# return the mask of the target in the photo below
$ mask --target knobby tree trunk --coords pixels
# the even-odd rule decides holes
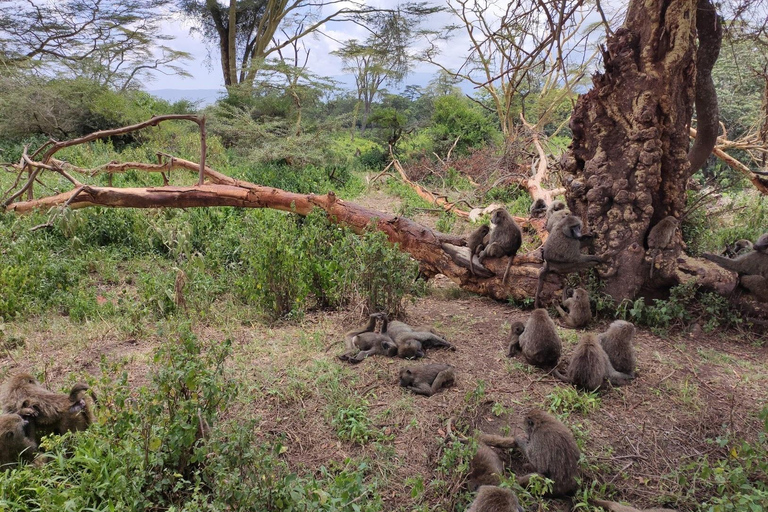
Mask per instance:
[[[573,142],[563,159],[566,196],[570,207],[597,235],[595,252],[609,257],[609,264],[600,273],[606,285],[605,291],[617,300],[636,297],[644,285],[668,286],[681,280],[678,262],[683,247],[679,230],[664,251],[658,255],[652,283],[650,277],[651,258],[647,251],[647,236],[650,229],[667,216],[680,217],[685,207],[686,187],[691,171],[688,134],[696,96],[697,50],[697,3],[709,4],[708,0],[631,0],[625,25],[609,38],[603,52],[605,72],[593,75],[593,89],[579,98],[571,120]],[[719,44],[720,38],[704,37],[699,34],[699,45],[711,55],[711,44]],[[701,142],[695,154],[710,153],[715,139]],[[705,109],[703,102],[698,113],[711,120],[712,109]],[[716,21],[710,30],[716,30]],[[700,94],[704,101],[706,92]]]

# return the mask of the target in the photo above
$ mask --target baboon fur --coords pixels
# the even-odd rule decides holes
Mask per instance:
[[[415,349],[415,345],[406,343],[410,340],[414,340],[419,342],[421,348],[425,349],[432,348],[447,348],[450,350],[455,350],[454,346],[441,337],[433,333],[427,328],[415,328],[403,322],[397,321],[389,321],[386,317],[382,326],[382,334],[385,334],[396,343],[399,349],[397,354],[401,357],[415,357],[412,355],[404,355],[401,350],[410,352]]]
[[[768,232],[759,237],[757,241],[753,246],[753,251],[731,259],[708,253],[703,254],[703,257],[711,261],[728,270],[735,272],[741,277],[740,284],[745,288],[754,294],[757,299],[762,302],[768,302]]]
[[[667,216],[658,222],[650,231],[647,238],[649,252],[652,256],[650,274],[650,278],[653,279],[656,259],[663,250],[671,248],[673,244],[674,237],[679,225],[678,219],[672,216]]]
[[[375,355],[386,355],[392,357],[397,355],[397,347],[393,341],[385,334],[378,333],[374,332],[377,320],[387,321],[385,313],[374,313],[369,316],[369,321],[365,327],[347,332],[345,336],[346,353],[338,356],[340,360],[354,363],[358,363],[370,356]]]
[[[596,335],[592,333],[587,333],[582,338],[580,342],[576,347],[569,363],[566,376],[561,375],[556,369],[553,373],[555,377],[565,382],[570,383],[579,388],[586,391],[593,391],[601,388],[606,378],[614,386],[624,385],[634,378],[630,375],[616,371],[613,367],[606,352],[602,347]]]
[[[571,211],[567,209],[563,209],[554,212],[547,217],[546,225],[545,226],[548,232],[550,233],[556,228],[558,224],[568,216],[571,215]]]
[[[592,320],[592,316],[588,292],[582,288],[578,288],[573,291],[573,296],[569,298],[564,298],[562,306],[556,305],[557,310],[566,325],[571,328],[578,328],[586,326]]]
[[[636,367],[636,354],[633,345],[633,340],[636,331],[635,327],[632,323],[621,320],[615,320],[605,332],[598,335],[598,339],[609,358],[610,362],[616,371],[631,375],[634,375]]]
[[[745,254],[753,250],[753,245],[751,241],[745,239],[735,240],[732,244],[726,244],[725,248],[721,254],[723,256],[732,259],[743,254]]]
[[[676,510],[665,508],[638,509],[634,507],[625,505],[612,501],[593,499],[590,500],[593,504],[601,507],[611,512],[676,512]]]
[[[531,218],[536,218],[541,217],[545,215],[548,209],[548,207],[546,203],[543,199],[539,198],[532,205],[529,213]]]
[[[475,273],[473,259],[485,248],[485,238],[490,231],[490,227],[487,225],[482,225],[469,235],[466,242],[470,252],[469,261],[471,274],[475,277]]]
[[[400,380],[400,386],[404,387],[417,394],[430,397],[444,388],[452,386],[455,381],[455,373],[452,366],[444,364],[432,363],[434,364],[425,364],[401,369],[399,374]]]
[[[488,485],[484,485],[479,488],[477,495],[467,512],[524,512],[515,493],[509,489]]]
[[[488,245],[479,253],[478,258],[481,263],[488,257],[497,258],[508,256],[509,260],[501,284],[505,283],[513,260],[522,243],[522,232],[520,228],[509,213],[504,208],[497,208],[491,215],[489,238]]]
[[[508,356],[512,357],[518,352],[522,352],[523,356],[529,364],[546,369],[556,366],[560,357],[562,349],[562,343],[557,333],[555,325],[545,309],[536,309],[531,313],[521,334],[517,334],[520,329],[519,322],[513,323],[512,328]]]
[[[467,478],[467,482],[468,490],[472,492],[484,485],[498,485],[500,482],[500,478],[504,471],[503,464],[500,458],[496,452],[486,444],[479,442],[476,453],[470,463],[470,472]]]
[[[93,400],[84,393],[89,389],[87,385],[82,383],[75,384],[69,394],[55,393],[43,387],[30,374],[22,373],[13,376],[0,387],[0,407],[4,413],[17,413],[25,409],[32,409],[32,413],[35,431],[35,439],[38,443],[42,437],[49,434],[62,434],[69,431],[77,431],[84,430],[95,421],[93,413]]]
[[[29,421],[20,415],[15,414],[0,414],[0,471],[9,469],[21,459],[28,462],[33,460],[37,448],[37,444],[30,432],[30,425]]]
[[[484,434],[480,435],[480,442],[492,446],[508,449],[518,446],[535,469],[535,473],[525,475],[517,479],[521,486],[527,486],[531,476],[536,473],[554,481],[551,496],[568,496],[573,494],[577,487],[576,478],[578,471],[579,450],[573,435],[567,427],[551,414],[539,409],[532,409],[526,414],[524,428],[527,437],[506,437]]]

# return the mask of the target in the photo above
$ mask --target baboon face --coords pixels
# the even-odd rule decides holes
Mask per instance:
[[[582,237],[582,224],[581,220],[574,216],[568,215],[560,224],[562,227],[562,231],[566,237],[577,240]]]
[[[583,301],[587,301],[589,300],[588,293],[587,291],[581,288],[577,288],[573,293],[573,297],[579,302]]]
[[[760,251],[764,251],[768,250],[768,233],[764,233],[766,234],[761,235],[753,246],[755,250]]]
[[[398,352],[398,348],[396,344],[393,342],[388,341],[384,341],[383,343],[382,341],[382,347],[385,353],[388,357],[392,357],[396,356]]]
[[[410,369],[404,368],[400,372],[400,387],[406,387],[412,385],[414,382],[414,377]]]
[[[522,322],[518,321],[511,323],[511,330],[512,334],[519,335],[523,333],[525,329],[525,324]]]

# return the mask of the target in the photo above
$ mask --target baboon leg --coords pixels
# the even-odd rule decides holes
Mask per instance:
[[[610,368],[608,372],[607,378],[612,386],[621,386],[627,384],[634,379],[633,375],[623,373]]]
[[[454,383],[454,373],[453,369],[447,369],[440,372],[436,377],[432,384],[431,389],[432,394],[437,393],[441,388],[449,386]]]
[[[502,285],[505,285],[508,274],[509,271],[511,266],[514,259],[514,256],[510,256],[506,269],[502,279]]]
[[[347,361],[353,364],[356,364],[362,362],[366,358],[373,355],[379,354],[380,350],[378,348],[374,348],[374,349],[362,351],[359,352],[353,357],[348,358]]]
[[[540,308],[540,294],[543,288],[544,281],[546,276],[549,272],[548,263],[545,261],[542,267],[539,272],[537,287],[535,297],[535,301],[534,306],[536,309]]]
[[[761,302],[768,302],[768,279],[758,275],[746,275],[741,277],[740,282],[742,286],[748,290]]]
[[[563,310],[561,306],[556,304],[555,307],[559,315],[564,318],[568,316],[568,313],[564,310]]]
[[[553,376],[562,382],[570,384],[571,382],[567,377],[563,375],[556,369],[552,371]]]
[[[504,255],[504,251],[501,247],[497,242],[493,242],[486,246],[483,250],[478,256],[478,258],[481,263],[487,258],[496,258],[500,257]]]
[[[417,394],[426,396],[431,397],[435,392],[432,386],[430,386],[426,383],[420,383],[417,385],[407,386],[409,390]]]
[[[521,353],[521,347],[518,340],[518,342],[510,343],[508,349],[507,357],[512,357],[516,356],[520,351]]]
[[[544,478],[540,473],[533,472],[518,478],[517,481],[521,487],[527,487],[529,483],[530,478],[535,475]]]
[[[415,339],[422,343],[423,348],[447,348],[450,350],[455,350],[455,346],[450,343],[441,337],[426,331],[413,331],[402,333],[397,339],[397,343],[410,339]]]

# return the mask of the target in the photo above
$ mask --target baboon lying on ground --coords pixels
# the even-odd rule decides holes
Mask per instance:
[[[589,500],[594,504],[603,508],[611,512],[676,512],[676,510],[664,508],[638,509],[631,506],[627,506],[616,502],[596,499]]]
[[[37,444],[31,431],[32,426],[29,421],[18,414],[0,414],[0,471],[9,469],[20,460],[31,462],[33,459],[37,449]]]
[[[423,357],[424,353],[423,350],[430,348],[447,348],[450,350],[456,350],[453,345],[427,328],[419,327],[414,328],[409,325],[399,321],[389,321],[385,314],[382,327],[382,334],[386,334],[397,345],[398,349],[397,355],[402,358],[410,358]]]
[[[455,375],[453,367],[449,365],[436,363],[434,364],[426,364],[418,366],[413,366],[409,368],[402,368],[399,375],[400,379],[400,386],[404,387],[417,394],[431,396],[438,392],[443,388],[453,386],[455,379]]]
[[[30,416],[34,425],[35,439],[38,443],[43,436],[50,434],[61,434],[71,431],[85,430],[95,420],[93,412],[93,400],[84,393],[89,389],[87,385],[82,383],[75,384],[69,394],[55,393],[41,386],[31,375],[22,373],[15,375],[6,381],[0,388],[0,407],[4,413],[19,413],[23,410],[31,410]]]
[[[525,431],[528,438],[516,437],[507,437],[485,434],[480,435],[479,441],[487,445],[508,449],[518,446],[528,459],[535,469],[536,473],[528,474],[517,479],[520,485],[526,487],[532,474],[538,474],[554,481],[551,496],[565,496],[572,495],[577,489],[576,477],[578,470],[579,450],[571,431],[555,417],[540,409],[533,409],[525,416]]]
[[[488,485],[482,485],[479,489],[476,497],[467,512],[524,512],[515,493],[509,489]]]
[[[398,349],[394,342],[385,334],[378,333],[374,332],[377,320],[382,320],[382,330],[386,321],[386,314],[382,313],[374,313],[369,316],[369,321],[367,325],[361,329],[353,330],[345,334],[345,343],[347,352],[337,357],[341,360],[353,363],[359,363],[367,357],[374,355],[385,355],[393,357],[397,354]]]

